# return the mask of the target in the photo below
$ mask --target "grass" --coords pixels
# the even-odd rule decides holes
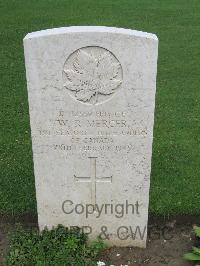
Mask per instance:
[[[58,0],[12,0],[6,1],[0,0],[0,88],[1,96],[0,100],[1,112],[0,121],[1,125],[0,148],[0,213],[9,214],[36,213],[36,206],[29,120],[22,39],[28,32],[55,27],[75,25],[103,25],[130,28],[156,33],[159,38],[159,53],[155,124],[152,169],[151,180],[150,213],[165,215],[174,213],[179,214],[200,214],[200,180],[200,125],[199,121],[200,103],[199,73],[200,13],[200,0],[168,0],[164,1],[156,0]]]
[[[16,265],[25,266],[46,266],[44,265],[52,266],[56,265],[75,266],[81,266],[85,265],[96,266],[97,264],[97,255],[106,247],[102,241],[98,240],[91,243],[87,243],[87,236],[76,229],[72,230],[67,229],[62,226],[57,227],[49,231],[46,229],[40,233],[37,229],[26,230],[19,228],[14,232],[10,233],[10,246],[9,251],[5,259],[5,265],[8,266]]]

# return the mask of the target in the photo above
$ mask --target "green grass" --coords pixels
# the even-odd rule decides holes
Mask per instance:
[[[82,233],[78,229],[70,230],[61,226],[60,226],[49,231],[46,229],[39,233],[39,231],[35,229],[30,230],[26,230],[19,228],[14,232],[10,233],[9,239],[10,241],[10,246],[9,251],[5,259],[5,265],[8,266],[18,265],[23,266],[54,266],[58,265],[73,266],[81,266],[85,265],[92,266],[97,266],[97,255],[106,247],[104,243],[100,240],[94,241],[91,243],[87,243],[87,236]]]
[[[18,214],[28,212],[36,213],[36,205],[30,135],[28,107],[23,52],[22,40],[26,33],[47,28],[75,25],[103,25],[130,28],[156,33],[159,38],[159,55],[154,140],[151,182],[150,209],[151,213],[166,215],[174,213],[181,214],[200,214],[200,133],[200,125],[199,121],[200,105],[199,67],[200,51],[199,47],[200,39],[200,0],[109,0],[37,0],[0,0],[0,70],[1,76],[0,80],[1,132],[0,142],[1,156],[0,161],[1,167],[0,176],[0,213]]]

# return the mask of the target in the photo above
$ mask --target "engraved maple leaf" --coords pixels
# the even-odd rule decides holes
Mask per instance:
[[[94,105],[98,100],[98,94],[107,95],[112,94],[117,87],[121,84],[122,80],[118,78],[119,69],[121,64],[113,62],[111,54],[108,52],[103,53],[99,56],[95,56],[87,52],[82,50],[78,50],[77,54],[74,60],[70,69],[64,67],[64,73],[66,74],[67,80],[64,86],[68,89],[75,92],[75,97],[79,100],[85,102],[89,101],[93,99]]]

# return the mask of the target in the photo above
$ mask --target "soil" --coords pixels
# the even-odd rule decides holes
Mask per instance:
[[[175,219],[166,221],[166,219],[164,224],[162,219],[158,222],[159,219],[150,219],[151,224],[149,227],[149,235],[147,243],[147,248],[143,249],[128,247],[124,248],[114,247],[107,249],[100,255],[98,259],[103,262],[107,265],[120,266],[144,266],[142,265],[155,266],[169,265],[172,266],[185,266],[196,265],[183,260],[183,254],[191,250],[192,246],[195,245],[199,246],[200,244],[191,231],[193,222],[182,219],[185,224],[180,223],[178,218],[176,221]],[[7,219],[1,219],[0,226],[0,266],[4,265],[3,264],[3,258],[7,251],[8,247],[8,243],[7,236],[9,231],[15,230],[15,222],[23,222],[24,226],[29,227],[36,226],[36,219],[33,224],[29,219],[24,221],[15,220]],[[155,220],[157,221],[155,224]]]
[[[179,226],[172,229],[169,236],[172,239],[168,240],[165,239],[161,233],[160,237],[159,234],[149,237],[146,249],[132,248],[120,248],[114,247],[104,251],[100,256],[99,260],[104,262],[106,265],[123,266],[144,266],[142,265],[155,266],[167,265],[174,266],[184,266],[195,265],[188,262],[183,259],[183,254],[190,251],[195,242],[195,238],[191,233],[191,227],[185,226]]]

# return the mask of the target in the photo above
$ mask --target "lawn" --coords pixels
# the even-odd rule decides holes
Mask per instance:
[[[159,39],[159,53],[155,123],[151,180],[150,213],[163,215],[174,214],[200,214],[200,124],[199,120],[200,108],[199,64],[200,52],[200,0],[194,0],[104,0],[6,0],[0,0],[0,96],[1,115],[0,156],[0,214],[11,214],[36,213],[36,206],[33,169],[26,83],[22,39],[29,32],[48,28],[75,25],[104,25],[136,29],[156,33]]]

